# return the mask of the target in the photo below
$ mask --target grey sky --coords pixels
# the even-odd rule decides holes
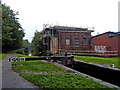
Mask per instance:
[[[24,38],[25,39],[29,39],[27,40],[31,41],[34,35],[35,30],[41,31],[43,28],[43,24],[47,24],[45,23],[56,25],[56,24],[63,25],[81,27],[95,27],[95,32],[92,33],[92,35],[96,35],[97,33],[101,33],[109,31],[112,31],[117,32],[118,30],[118,1],[120,1],[120,0],[3,0],[2,3],[6,3],[8,5],[14,10],[19,12],[19,21],[24,29],[26,34]]]

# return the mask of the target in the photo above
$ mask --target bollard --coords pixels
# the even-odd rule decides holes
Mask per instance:
[[[68,61],[67,54],[67,50],[65,53],[65,57],[63,61],[64,63],[64,65],[68,65]]]
[[[72,69],[74,65],[74,56],[72,54],[71,57],[69,65]]]
[[[74,64],[74,57],[75,56],[71,55],[71,64]]]

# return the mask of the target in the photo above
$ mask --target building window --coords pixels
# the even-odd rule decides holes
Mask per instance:
[[[79,47],[79,38],[75,38],[75,47]]]
[[[82,43],[83,45],[87,45],[88,43],[88,42],[87,38],[83,37],[83,42]]]
[[[70,45],[70,39],[68,38],[66,38],[66,45]]]

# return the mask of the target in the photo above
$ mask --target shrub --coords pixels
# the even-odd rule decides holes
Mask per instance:
[[[19,49],[14,51],[13,52],[13,53],[24,54],[24,49]]]
[[[47,55],[48,56],[49,56],[53,55],[51,51],[49,50],[48,49],[46,53]]]

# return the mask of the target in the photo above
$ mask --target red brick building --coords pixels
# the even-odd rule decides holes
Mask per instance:
[[[120,51],[120,43],[119,45],[120,37],[120,33],[116,32],[105,32],[107,33],[100,34],[92,37],[91,40],[91,51],[95,53],[100,55],[113,56],[118,56]]]
[[[53,54],[62,53],[66,51],[72,53],[70,52],[74,53],[73,52],[85,51],[90,50],[90,44],[91,32],[93,32],[93,30],[88,30],[88,28],[82,28],[74,27],[58,26],[54,26],[52,27],[44,28],[43,33],[44,41],[44,45],[46,45],[48,50],[52,51]]]

